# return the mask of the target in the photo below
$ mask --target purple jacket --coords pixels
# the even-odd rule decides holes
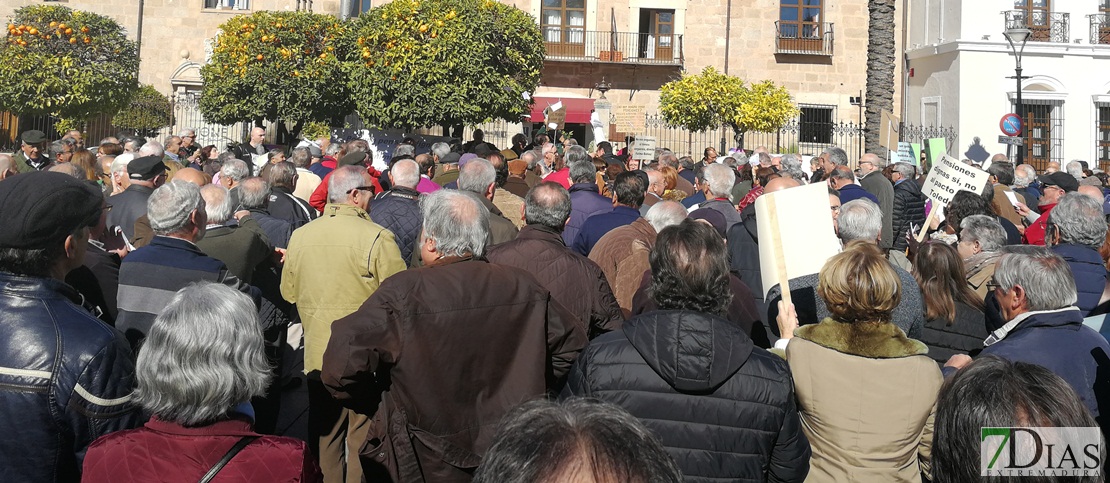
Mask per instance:
[[[572,246],[577,235],[587,218],[598,213],[606,213],[613,210],[613,201],[599,194],[598,186],[594,183],[575,183],[569,189],[572,208],[569,220],[562,234],[563,239],[567,246]]]

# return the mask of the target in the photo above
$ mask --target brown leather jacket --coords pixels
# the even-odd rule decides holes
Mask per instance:
[[[562,240],[561,233],[541,225],[527,225],[520,231],[516,240],[493,247],[486,256],[491,262],[520,268],[532,274],[550,292],[555,300],[562,304],[582,322],[582,329],[587,331],[591,338],[620,327],[624,319],[607,280],[599,266],[591,260],[568,249]]]
[[[360,449],[360,457],[367,481],[434,482],[468,481],[490,443],[502,416],[512,407],[560,388],[563,378],[588,340],[579,322],[526,271],[471,258],[446,257],[426,267],[399,272],[387,279],[355,313],[335,321],[323,364],[322,381],[342,404],[373,416],[367,440]]]
[[[640,218],[629,225],[616,228],[601,238],[591,251],[590,258],[600,266],[612,289],[626,319],[631,313],[633,296],[640,286],[644,272],[650,269],[649,256],[657,235],[654,229],[646,219]]]

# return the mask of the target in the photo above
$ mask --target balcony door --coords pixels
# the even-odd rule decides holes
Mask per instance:
[[[1099,104],[1097,108],[1098,110],[1097,131],[1098,135],[1096,143],[1098,166],[1104,170],[1110,169],[1110,104]]]
[[[638,45],[640,58],[646,59],[669,60],[674,59],[675,25],[675,10],[643,9],[641,13],[640,22],[640,32]]]
[[[1053,106],[1044,104],[1024,104],[1024,114],[1022,118],[1025,123],[1023,131],[1025,148],[1025,162],[1032,164],[1037,170],[1044,170],[1049,162],[1054,160],[1052,154],[1053,116]]]
[[[790,50],[811,51],[822,51],[823,25],[823,0],[781,0],[780,6],[779,39],[789,39]]]
[[[1051,0],[1015,0],[1015,9],[1023,13],[1025,20],[1025,26],[1031,30],[1032,34],[1029,40],[1034,41],[1049,41],[1051,38],[1051,20],[1050,16],[1051,8]]]
[[[1101,0],[1098,16],[1099,16],[1098,33],[1097,43],[1105,45],[1110,44],[1110,0]]]
[[[548,55],[557,57],[561,56],[580,57],[584,55],[585,51],[586,0],[542,0],[541,26]]]

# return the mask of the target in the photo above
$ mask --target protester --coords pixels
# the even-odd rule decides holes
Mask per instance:
[[[572,147],[568,149],[566,155],[570,178],[573,183],[568,189],[571,199],[572,209],[570,217],[562,236],[563,240],[568,246],[572,245],[586,219],[595,214],[608,212],[613,210],[613,200],[600,195],[598,186],[595,182],[595,170],[585,149]]]
[[[562,395],[592,397],[621,406],[637,417],[660,439],[688,479],[803,481],[809,469],[809,444],[801,429],[788,364],[769,352],[756,347],[742,329],[723,318],[731,301],[726,247],[722,238],[710,225],[690,219],[662,230],[651,252],[651,295],[660,310],[632,317],[620,330],[593,340],[575,364]],[[702,367],[696,374],[683,370],[687,367]]]
[[[1104,217],[1102,203],[1080,193],[1068,193],[1062,197],[1052,210],[1047,221],[1046,244],[1068,263],[1079,295],[1075,305],[1084,316],[1090,314],[1099,304],[1110,276],[1098,250],[1104,244],[1107,234],[1107,224]]]
[[[818,324],[799,327],[792,307],[779,302],[778,326],[786,344],[785,356],[790,366],[804,429],[813,451],[808,481],[870,481],[879,482],[898,481],[915,482],[930,476],[930,449],[933,437],[933,413],[942,378],[936,363],[927,357],[928,348],[922,342],[909,338],[890,322],[893,310],[901,301],[900,283],[896,273],[877,244],[857,241],[829,260],[821,270],[818,293],[827,303],[832,316]]]
[[[878,204],[883,215],[883,222],[880,243],[881,247],[886,250],[891,249],[894,238],[892,223],[893,204],[894,198],[893,185],[881,172],[886,166],[881,157],[871,153],[865,153],[860,159],[858,165],[860,178],[859,185],[878,199]]]
[[[130,403],[135,362],[124,337],[82,308],[83,297],[63,281],[67,273],[82,264],[89,237],[89,227],[101,220],[105,202],[96,187],[59,173],[30,172],[0,181],[0,252],[0,306],[0,389],[0,426],[5,436],[0,438],[0,472],[6,481],[77,482],[80,478],[80,470],[87,446],[99,436],[136,426],[142,418]]]
[[[957,249],[963,261],[965,268],[965,279],[970,288],[974,290],[978,299],[984,299],[991,292],[987,285],[993,278],[997,260],[1001,254],[1000,250],[1006,245],[1006,234],[1002,227],[994,217],[983,215],[972,215],[964,218],[960,223],[959,240],[957,244]]]
[[[458,187],[460,191],[472,193],[479,200],[490,214],[488,219],[489,227],[488,233],[490,237],[487,246],[492,246],[510,241],[516,238],[519,230],[493,202],[497,188],[496,183],[496,172],[492,165],[484,159],[476,158],[464,164],[459,170]],[[519,212],[510,216],[520,216]]]
[[[983,313],[983,299],[965,282],[965,270],[958,251],[941,242],[929,242],[921,247],[912,261],[914,266],[913,275],[920,287],[924,299],[926,320],[919,339],[929,347],[929,357],[942,364],[956,353],[976,355],[982,347],[982,341],[988,336]]]
[[[534,275],[541,284],[551,292],[553,299],[562,304],[583,323],[582,330],[592,337],[620,328],[624,318],[602,270],[595,262],[568,249],[562,241],[561,233],[566,225],[571,209],[569,193],[556,183],[544,182],[531,189],[525,197],[524,218],[527,224],[520,232],[517,239],[491,248],[487,256],[490,262],[520,268]]]
[[[413,160],[400,160],[393,165],[388,174],[392,189],[375,197],[368,210],[371,220],[392,232],[398,245],[402,259],[411,267],[419,237],[422,220],[420,214],[419,201],[422,195],[415,189],[420,181],[419,166]]]
[[[504,155],[499,152],[493,152],[486,155],[485,159],[492,165],[496,174],[495,179],[495,189],[492,202],[513,224],[518,230],[525,225],[522,214],[524,207],[523,197],[514,194],[505,189],[509,176],[508,166]]]
[[[830,173],[829,182],[832,188],[838,191],[841,203],[846,203],[858,199],[866,199],[878,205],[879,201],[878,197],[870,193],[858,184],[855,184],[855,176],[852,170],[847,166],[842,165],[837,167]]]
[[[84,462],[83,482],[114,481],[123,478],[132,481],[196,482],[228,455],[234,456],[217,471],[219,480],[254,482],[291,481],[320,482],[319,470],[305,443],[296,439],[258,434],[252,430],[254,412],[248,400],[264,393],[270,377],[258,315],[249,297],[221,284],[202,282],[179,290],[155,321],[137,360],[135,402],[153,416],[142,428],[116,432],[98,439],[89,449]]]
[[[996,355],[1008,360],[1032,363],[1048,368],[1069,383],[1096,419],[1100,418],[1103,408],[1110,408],[1110,387],[1106,383],[1104,374],[1110,369],[1110,347],[1104,337],[1082,324],[1083,312],[1075,306],[1077,295],[1075,283],[1067,263],[1062,257],[1046,248],[1031,246],[1005,247],[997,265],[992,284],[1005,325],[994,331],[985,341],[981,355]],[[946,363],[946,370],[958,369],[970,361],[969,357],[956,355]]]
[[[337,401],[350,407],[371,408],[373,416],[365,442],[351,446],[350,456],[359,455],[368,481],[399,481],[404,470],[404,481],[468,481],[491,442],[498,421],[515,405],[561,388],[562,381],[587,339],[581,324],[525,271],[484,261],[489,233],[488,209],[471,195],[454,190],[439,190],[422,200],[423,234],[419,251],[425,267],[392,274],[354,313],[336,320],[323,361],[322,379]],[[392,381],[378,403],[382,380]],[[509,331],[504,321],[512,321]]]
[[[246,210],[233,211],[228,194],[228,190],[222,186],[209,184],[201,188],[200,192],[203,199],[207,222],[203,237],[195,241],[196,246],[210,256],[223,262],[231,273],[247,284],[252,283],[254,272],[262,263],[272,258],[274,251],[261,227]],[[233,216],[238,223],[234,226],[225,225]]]
[[[968,216],[979,215],[987,216],[997,221],[1004,230],[1005,237],[1002,243],[1006,245],[1021,244],[1021,232],[1015,225],[1005,218],[998,215],[993,209],[991,201],[982,196],[970,191],[962,190],[956,192],[944,210],[945,222],[945,234],[958,235],[960,231],[961,220]],[[989,196],[993,196],[993,190],[983,192]]]
[[[1075,178],[1067,174],[1059,171],[1043,175],[1038,178],[1042,185],[1042,195],[1038,202],[1039,216],[1024,206],[1017,208],[1019,214],[1025,217],[1025,221],[1030,223],[1023,234],[1023,242],[1032,245],[1045,245],[1048,219],[1051,211],[1066,193],[1074,192],[1078,190],[1079,185]]]
[[[1097,423],[1073,389],[1057,375],[1039,365],[1017,361],[1013,362],[994,356],[985,356],[977,359],[946,380],[937,403],[933,452],[933,481],[940,483],[982,481],[1003,481],[1003,477],[989,479],[982,476],[984,442],[982,428],[1046,427],[1067,428],[1097,427]],[[1072,481],[1082,483],[1104,482],[1104,476],[1039,478],[1035,474],[1023,479],[1034,481]],[[1072,456],[1079,465],[1088,465],[1080,459],[1088,456],[1076,450]],[[1106,453],[1104,447],[1098,455],[1104,462]],[[1066,468],[1072,464],[1060,460],[1060,468]],[[1066,450],[1059,450],[1058,455],[1063,455]]]
[[[706,167],[703,174],[705,184],[704,190],[707,201],[700,204],[698,208],[707,208],[715,210],[724,215],[726,222],[726,232],[741,221],[741,215],[728,197],[736,180],[735,172],[727,166],[719,164],[713,164]]]
[[[598,241],[608,233],[619,227],[628,225],[640,218],[640,206],[644,199],[647,182],[641,178],[643,171],[633,171],[619,174],[613,184],[614,201],[612,210],[604,213],[597,213],[586,219],[570,247],[577,253],[587,257]]]
[[[744,208],[740,213],[742,220],[727,231],[727,241],[729,249],[730,268],[739,274],[740,278],[751,288],[753,297],[760,314],[768,314],[767,305],[764,298],[765,292],[763,285],[759,257],[759,232],[754,203]],[[766,187],[767,193],[771,193],[801,185],[792,178],[777,178],[769,181]]]
[[[666,227],[677,224],[686,218],[688,213],[682,205],[676,202],[663,201],[658,203],[649,210],[647,216],[637,219],[629,225],[614,229],[599,240],[591,252],[589,258],[600,266],[626,319],[630,316],[634,294],[639,287],[643,274],[650,269],[649,256],[654,245],[657,233]]]
[[[240,187],[240,207],[249,212],[249,218],[258,224],[267,241],[274,247],[283,249],[287,248],[293,229],[292,224],[285,220],[274,217],[269,214],[269,201],[272,191],[269,183],[258,177],[252,177],[244,180]]]
[[[282,162],[270,166],[264,178],[269,183],[271,190],[268,201],[267,213],[276,218],[289,222],[294,230],[317,218],[320,213],[306,201],[292,194],[301,180],[294,165],[288,162]]]
[[[474,476],[474,483],[535,483],[565,481],[676,483],[682,482],[682,473],[654,435],[636,419],[616,406],[577,397],[560,403],[538,400],[520,405],[504,417],[490,447]]]
[[[892,227],[891,254],[895,263],[907,270],[911,268],[905,257],[904,253],[908,246],[907,236],[917,236],[917,231],[924,223],[927,215],[925,209],[926,198],[922,193],[920,187],[914,179],[915,166],[904,162],[894,163],[892,174],[894,198],[892,208]]]
[[[1014,195],[1014,191],[1010,187],[1014,182],[1015,172],[1013,164],[1004,159],[991,162],[987,170],[990,175],[989,179],[990,185],[988,189],[992,190],[993,197],[991,203],[994,212],[1008,220],[1016,226],[1022,226],[1021,217],[1016,211],[1014,205],[1006,194]]]
[[[127,240],[133,240],[135,236],[134,228],[137,219],[147,213],[147,201],[156,188],[161,187],[166,180],[166,168],[160,156],[147,156],[133,159],[126,164],[126,168],[128,175],[129,185],[124,191],[110,198],[113,209],[109,212],[107,222],[110,226],[119,227]]]
[[[293,232],[283,270],[280,290],[286,300],[296,305],[304,330],[304,372],[308,375],[309,417],[309,445],[318,456],[325,481],[337,483],[362,477],[363,473],[355,454],[360,447],[369,422],[367,415],[345,409],[327,393],[320,379],[325,349],[331,336],[334,321],[355,311],[370,296],[379,290],[383,282],[406,268],[393,234],[371,220],[366,211],[374,192],[368,171],[360,166],[342,166],[329,174],[328,201],[322,216]]]

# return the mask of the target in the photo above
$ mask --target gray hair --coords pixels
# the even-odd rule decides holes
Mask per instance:
[[[916,170],[914,166],[908,163],[903,162],[893,163],[893,171],[897,172],[905,179],[911,179],[914,177]]]
[[[271,164],[261,173],[266,176],[266,180],[273,187],[283,187],[291,189],[295,186],[294,179],[298,176],[295,165],[288,161],[283,161],[278,163]]]
[[[1076,284],[1070,266],[1062,257],[1045,247],[1025,245],[1005,246],[1001,251],[1005,254],[998,261],[994,277],[999,286],[1008,291],[1019,285],[1024,289],[1028,305],[1028,310],[1033,311],[1058,309],[1073,305],[1077,300]]]
[[[829,161],[838,166],[841,165],[847,165],[849,159],[847,154],[841,147],[832,146],[823,150],[822,154],[829,154]]]
[[[645,220],[654,228],[657,233],[670,226],[677,225],[687,218],[688,212],[686,208],[680,203],[672,201],[660,201],[651,207],[644,216]]]
[[[187,226],[190,220],[190,216],[193,211],[203,211],[206,207],[200,192],[200,188],[195,184],[179,180],[173,180],[154,190],[147,202],[147,213],[152,230],[157,235],[168,235],[180,232]]]
[[[142,146],[138,151],[137,157],[154,156],[163,157],[165,153],[163,145],[155,141],[149,141],[142,145]]]
[[[81,167],[73,163],[63,163],[51,166],[47,171],[55,172],[59,172],[70,176],[80,180],[86,180],[86,174],[84,168]]]
[[[458,181],[458,189],[471,192],[484,196],[491,185],[496,179],[496,171],[488,161],[480,158],[469,160],[460,170]]]
[[[331,142],[328,146],[324,153],[325,155],[334,157],[336,155],[343,149],[344,145],[341,143],[335,142]]]
[[[567,165],[569,170],[569,176],[571,183],[593,183],[596,179],[596,168],[592,161],[587,157],[575,157],[574,161],[568,161]]]
[[[796,154],[789,154],[789,153],[781,156],[780,164],[784,171],[797,170],[802,171],[802,161],[800,157]]]
[[[1057,227],[1060,235],[1060,242],[1079,245],[1098,250],[1105,241],[1108,227],[1104,217],[1101,203],[1090,197],[1076,192],[1065,194],[1051,211],[1047,221],[1049,229],[1047,236],[1051,242],[1051,226]]]
[[[866,198],[860,198],[841,205],[839,216],[837,221],[838,235],[845,243],[856,240],[877,241],[882,229],[882,212],[878,205]]]
[[[1082,180],[1084,176],[1082,162],[1079,160],[1072,160],[1065,165],[1066,172],[1074,177],[1078,180]]]
[[[225,177],[237,182],[240,181],[249,175],[249,170],[247,165],[242,159],[234,158],[223,163],[220,169],[220,173],[221,177]]]
[[[200,188],[200,193],[205,202],[205,210],[209,224],[222,224],[231,218],[233,208],[230,203],[231,200],[228,194],[228,190],[222,186],[217,184],[208,184]]]
[[[127,167],[130,161],[134,160],[134,155],[131,153],[122,153],[113,160],[110,166],[111,173],[116,174],[127,174]]]
[[[1030,164],[1022,164],[1015,167],[1015,173],[1014,188],[1024,188],[1030,185],[1036,177],[1036,171]]]
[[[430,150],[433,155],[439,159],[441,159],[445,156],[450,152],[450,144],[443,142],[439,142],[432,144]]]
[[[226,151],[219,154],[216,160],[219,165],[224,165],[231,161],[231,160],[238,159],[233,152]]]
[[[489,233],[489,211],[473,194],[456,190],[442,189],[423,197],[420,203],[423,219],[423,240],[434,240],[437,253],[446,256],[464,256],[469,254],[478,257],[484,256]]]
[[[663,150],[658,157],[658,161],[661,166],[668,166],[678,170],[681,168],[678,158],[672,151],[668,150]]]
[[[264,343],[258,315],[249,296],[223,284],[199,281],[179,290],[162,312],[157,316],[137,358],[135,402],[147,411],[161,419],[186,426],[202,425],[223,419],[237,405],[264,394],[271,376],[264,350]]]
[[[539,159],[542,159],[542,156],[538,154],[536,150],[529,150],[522,153],[521,152],[520,159],[528,164],[526,169],[534,169]]]
[[[239,187],[239,195],[240,203],[244,209],[258,209],[265,208],[268,203],[268,199],[272,191],[270,183],[258,177],[252,177],[244,180]]]
[[[565,164],[569,166],[579,162],[590,162],[592,168],[592,163],[590,160],[589,154],[585,148],[581,146],[574,145],[565,149],[564,156]]]
[[[415,146],[408,144],[400,144],[395,147],[391,157],[410,156],[415,156]]]
[[[186,137],[190,135],[195,135],[195,130],[192,128],[185,128],[179,132],[179,137]]]
[[[803,186],[810,183],[809,177],[799,168],[793,168],[789,169],[783,169],[781,173],[793,179],[798,182],[800,186]]]
[[[342,203],[346,202],[349,192],[354,189],[365,185],[366,181],[364,177],[366,169],[360,166],[342,166],[333,171],[328,183],[328,203]]]
[[[50,144],[49,149],[51,157],[55,157],[65,151],[65,147],[71,147],[75,152],[77,143],[74,139],[66,137],[59,140],[55,141]]]
[[[293,163],[295,167],[302,168],[307,168],[311,163],[312,158],[311,151],[308,147],[301,146],[293,149],[288,160]]]
[[[728,196],[733,188],[736,176],[734,171],[730,168],[726,166],[714,163],[706,167],[703,173],[704,178],[709,187],[709,189],[715,196]]]
[[[562,185],[551,182],[541,182],[528,191],[524,199],[525,220],[526,224],[535,224],[544,226],[560,232],[564,229],[572,208],[569,192]]]
[[[394,163],[390,170],[393,180],[394,185],[409,188],[415,188],[420,180],[420,167],[415,161],[408,159],[404,159]]]
[[[971,215],[962,219],[960,225],[959,240],[969,243],[979,243],[981,250],[985,252],[992,252],[1000,250],[1007,242],[1007,235],[1001,224],[991,216],[983,215]]]
[[[738,165],[749,164],[750,162],[749,156],[743,151],[741,150],[728,155],[736,160]]]

